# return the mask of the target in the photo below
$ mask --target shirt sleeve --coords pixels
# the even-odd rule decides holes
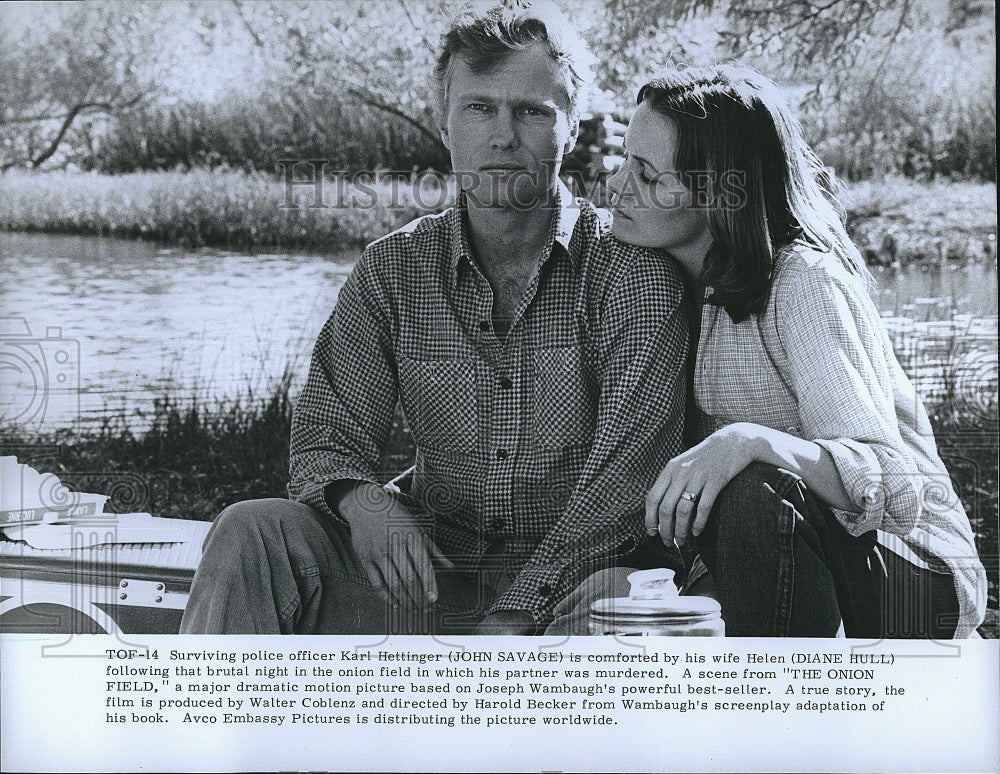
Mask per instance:
[[[681,450],[687,378],[688,308],[679,271],[670,259],[644,250],[618,245],[613,256],[615,275],[604,298],[598,333],[600,395],[596,432],[584,470],[560,520],[542,542],[507,591],[494,603],[489,612],[511,609],[530,611],[539,627],[551,619],[553,607],[589,573],[634,550],[646,537],[643,516],[645,495],[666,462]]]
[[[920,512],[919,495],[925,479],[900,435],[895,406],[895,380],[904,376],[896,374],[875,306],[858,281],[839,266],[831,266],[829,255],[814,261],[790,255],[795,262],[784,278],[775,285],[774,319],[791,388],[799,402],[802,436],[817,443],[831,455],[845,488],[861,512],[833,511],[848,532],[856,536],[876,528],[904,535],[912,531]]]
[[[313,353],[306,382],[294,409],[291,428],[289,496],[333,517],[324,497],[324,490],[332,482],[346,479],[376,482],[376,469],[391,426],[397,398],[396,370],[384,293],[377,277],[374,256],[368,248],[339,293],[335,309],[319,334]]]

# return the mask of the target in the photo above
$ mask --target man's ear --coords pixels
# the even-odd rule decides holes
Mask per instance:
[[[447,125],[442,125],[444,126],[439,127],[439,134],[444,145],[450,152],[451,149],[450,144],[450,140]]]
[[[564,148],[564,155],[570,154],[575,147],[578,138],[580,122],[579,117],[572,119],[570,125],[570,133]]]

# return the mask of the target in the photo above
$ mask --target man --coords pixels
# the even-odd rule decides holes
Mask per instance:
[[[574,201],[557,177],[562,157],[574,145],[586,76],[585,48],[557,9],[547,4],[499,8],[457,21],[445,37],[437,68],[445,140],[461,190],[457,206],[440,215],[422,218],[366,247],[317,342],[307,382],[296,407],[291,438],[291,499],[239,503],[220,514],[209,537],[182,626],[183,632],[442,633],[522,634],[581,630],[590,598],[575,587],[604,566],[639,562],[635,552],[643,541],[642,496],[666,461],[680,451],[688,329],[679,275],[667,259],[612,239],[607,220],[586,202]],[[376,470],[399,397],[418,450],[409,494],[389,492],[377,483]]]

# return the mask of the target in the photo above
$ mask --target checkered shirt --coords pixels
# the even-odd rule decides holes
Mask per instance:
[[[688,343],[688,309],[678,268],[661,254],[623,244],[610,235],[608,214],[562,190],[539,269],[514,315],[509,333],[500,341],[492,327],[492,289],[471,255],[461,204],[441,214],[423,217],[367,247],[340,293],[335,310],[318,337],[306,385],[297,402],[292,429],[290,496],[334,517],[322,494],[330,482],[347,479],[375,482],[398,396],[417,448],[412,489],[432,538],[460,569],[476,570],[485,552],[499,554],[511,586],[496,599],[483,601],[484,611],[523,610],[531,613],[539,627],[551,618],[553,608],[591,569],[632,552],[643,540],[642,499],[665,463],[681,449]]]
[[[834,510],[837,519],[853,536],[878,529],[880,544],[917,563],[953,576],[961,610],[956,637],[968,636],[983,619],[986,600],[986,576],[976,550],[970,523],[938,453],[926,410],[895,357],[883,323],[866,287],[834,257],[801,248],[784,251],[776,260],[771,295],[764,313],[735,325],[723,308],[706,302],[702,309],[693,391],[698,410],[694,422],[699,440],[722,426],[741,421],[756,423],[813,441],[828,451],[852,500],[864,508],[858,513]]]

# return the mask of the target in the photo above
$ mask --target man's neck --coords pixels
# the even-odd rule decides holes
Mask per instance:
[[[475,254],[475,259],[490,285],[493,297],[491,314],[494,331],[501,340],[505,338],[515,321],[530,286],[540,267],[553,218],[557,214],[555,208],[539,206],[528,210],[511,210],[495,208],[467,208],[470,246]]]
[[[496,268],[507,267],[511,265],[537,264],[551,229],[552,218],[557,214],[554,207],[541,206],[523,210],[492,208],[478,208],[470,206],[467,210],[470,245],[483,270],[489,274]]]

